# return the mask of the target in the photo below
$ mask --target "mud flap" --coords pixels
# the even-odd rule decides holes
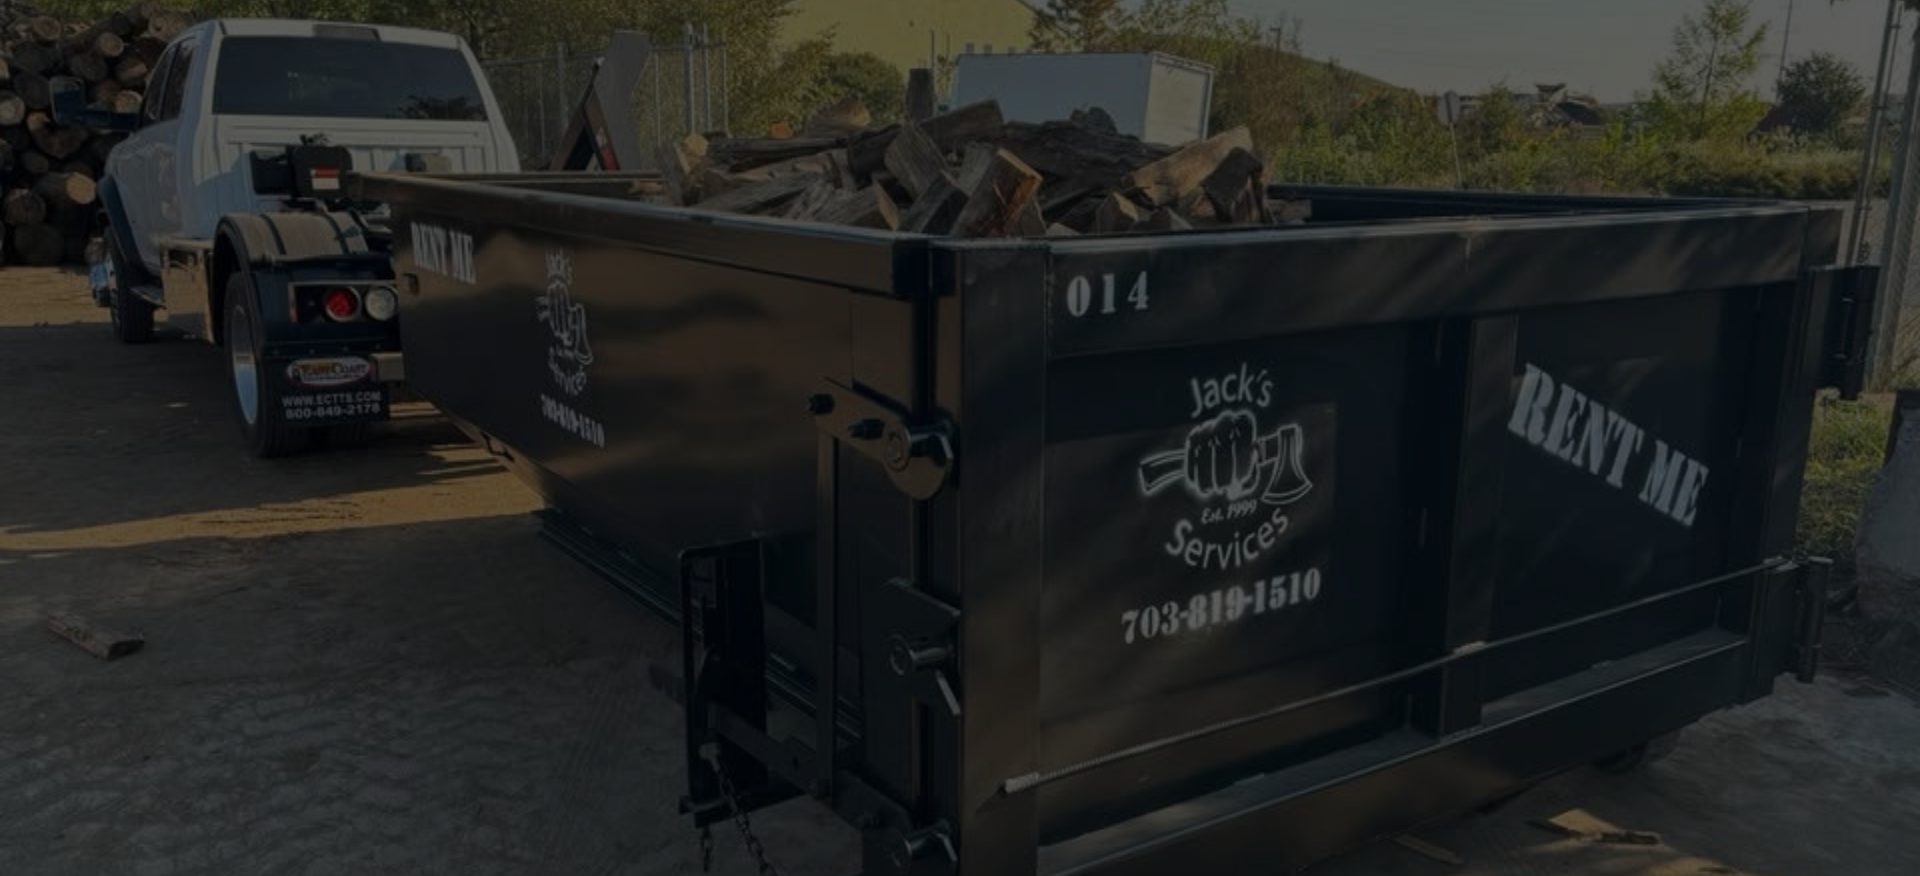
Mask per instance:
[[[281,422],[298,427],[318,427],[378,422],[388,418],[391,404],[390,384],[377,382],[372,360],[359,355],[269,360],[264,370],[266,379],[273,381],[272,398],[277,399],[275,415]]]

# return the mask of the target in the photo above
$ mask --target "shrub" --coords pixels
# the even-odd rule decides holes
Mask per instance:
[[[1816,401],[1796,538],[1798,548],[1808,554],[1832,557],[1842,572],[1852,571],[1855,530],[1873,479],[1883,464],[1892,410],[1886,397],[1866,398],[1856,402],[1843,401],[1829,394]]]

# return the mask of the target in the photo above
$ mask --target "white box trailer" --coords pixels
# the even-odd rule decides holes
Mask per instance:
[[[1008,121],[1039,122],[1066,119],[1074,111],[1099,107],[1113,118],[1119,131],[1152,143],[1178,145],[1207,137],[1214,70],[1208,65],[1161,53],[1038,53],[1030,54],[963,54],[958,58],[951,104],[960,106],[987,99],[997,100]]]

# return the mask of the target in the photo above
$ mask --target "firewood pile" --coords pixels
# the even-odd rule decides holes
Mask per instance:
[[[988,101],[875,129],[865,107],[850,99],[816,113],[798,133],[781,124],[765,138],[706,138],[695,135],[659,149],[668,202],[709,210],[954,237],[1035,237],[1256,225],[1301,219],[1301,206],[1267,201],[1263,166],[1244,127],[1174,150],[1118,133],[1105,113],[1094,109],[1069,120],[1039,124],[1006,122],[996,102]]]
[[[191,23],[186,15],[143,2],[94,22],[65,22],[17,2],[0,7],[0,39],[4,39],[4,53],[0,53],[0,224],[4,225],[7,259],[20,263],[44,265],[81,260],[89,237],[95,232],[96,188],[108,153],[124,136],[53,122],[51,84],[57,76],[81,80],[91,107],[125,113],[140,111],[147,89],[149,73],[167,42]]]

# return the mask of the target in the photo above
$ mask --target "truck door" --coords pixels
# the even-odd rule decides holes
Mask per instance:
[[[175,43],[164,52],[155,69],[147,102],[143,108],[144,124],[117,149],[114,177],[140,260],[157,273],[163,267],[159,240],[176,233],[182,223],[179,161],[192,156],[181,156],[178,143],[181,110],[198,40],[191,37]]]

